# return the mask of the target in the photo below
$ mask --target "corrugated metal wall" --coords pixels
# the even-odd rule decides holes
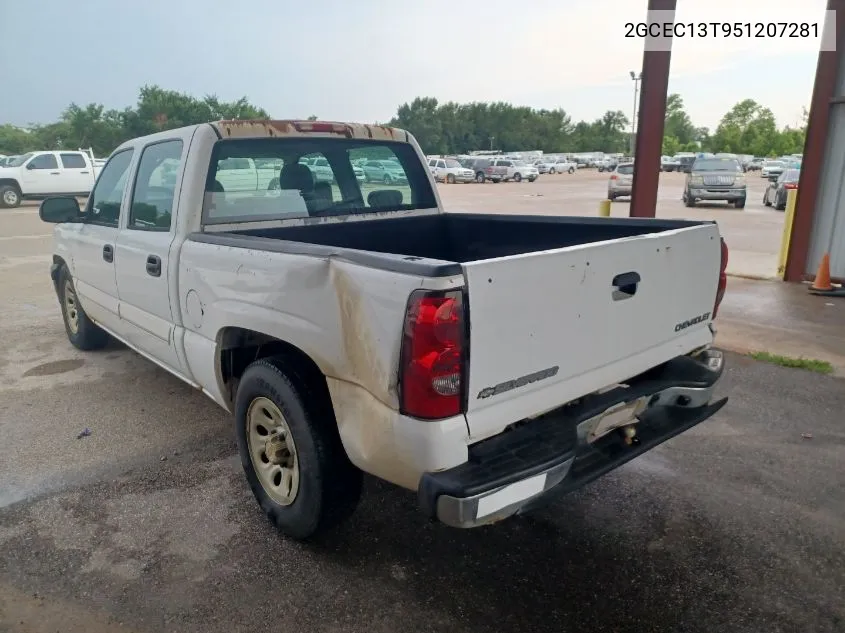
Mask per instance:
[[[824,252],[830,252],[831,276],[845,279],[845,51],[841,47],[837,53],[839,60],[834,103],[831,104],[827,141],[820,180],[820,184],[807,261],[807,274],[815,274]]]

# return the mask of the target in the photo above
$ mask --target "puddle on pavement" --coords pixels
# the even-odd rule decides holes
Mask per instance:
[[[80,368],[85,364],[85,359],[69,359],[45,363],[32,368],[25,372],[21,377],[44,376],[53,375],[70,372]]]

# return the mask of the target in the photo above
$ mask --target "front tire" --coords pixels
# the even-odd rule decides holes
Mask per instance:
[[[446,177],[446,182],[449,184],[455,184],[456,180],[454,174],[448,174]]]
[[[0,187],[0,207],[5,208],[15,208],[21,205],[22,199],[22,194],[15,186],[8,185]]]
[[[95,324],[87,315],[79,302],[71,276],[66,266],[62,266],[58,279],[57,293],[60,302],[65,329],[69,340],[74,347],[83,351],[90,351],[101,349],[109,343],[109,335]]]
[[[688,192],[684,192],[684,202],[686,206],[687,207],[691,208],[695,206],[695,202],[694,198],[691,197]]]
[[[483,172],[479,172],[476,176],[476,182],[482,185],[485,181],[485,175]]]
[[[519,183],[522,181],[522,177],[520,173],[516,173],[513,178],[515,182]]]
[[[744,208],[746,203],[746,199],[742,198],[734,201],[734,207],[737,209],[742,209]]]
[[[359,501],[362,487],[362,473],[351,464],[342,445],[328,394],[309,387],[307,381],[282,357],[257,360],[247,368],[239,384],[235,404],[236,435],[242,465],[250,487],[261,508],[277,529],[294,539],[305,540],[340,523],[353,513]]]
[[[555,174],[556,172],[556,168],[552,167],[549,171],[550,174]]]
[[[575,169],[574,167],[570,167],[568,171],[569,174],[573,174],[575,173]]]

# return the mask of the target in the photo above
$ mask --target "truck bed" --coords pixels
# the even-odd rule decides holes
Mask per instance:
[[[359,222],[344,222],[233,231],[229,234],[404,256],[459,264],[643,235],[705,224],[697,221],[612,218],[442,213],[433,215],[375,219]],[[453,271],[439,274],[461,273],[459,266]]]

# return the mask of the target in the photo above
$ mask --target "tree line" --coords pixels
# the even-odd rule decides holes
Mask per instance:
[[[434,97],[419,97],[400,106],[389,123],[413,132],[426,154],[454,154],[483,149],[501,149],[505,151],[540,150],[550,153],[603,151],[607,153],[628,152],[630,147],[630,119],[621,111],[611,109],[595,120],[574,122],[563,109],[538,109],[502,102],[461,104],[454,102],[441,103]],[[212,95],[200,98],[154,86],[140,88],[137,105],[122,110],[108,109],[96,102],[83,107],[72,103],[64,111],[58,121],[24,130],[10,125],[0,125],[0,154],[19,154],[34,150],[92,148],[97,156],[106,156],[121,143],[131,138],[186,125],[222,119],[269,118],[267,111],[250,103],[246,97],[227,103]],[[662,153],[672,155],[680,151],[704,151],[773,156],[802,152],[806,127],[806,109],[802,127],[778,127],[771,110],[750,99],[740,101],[725,114],[714,131],[694,125],[679,94],[668,96]]]

